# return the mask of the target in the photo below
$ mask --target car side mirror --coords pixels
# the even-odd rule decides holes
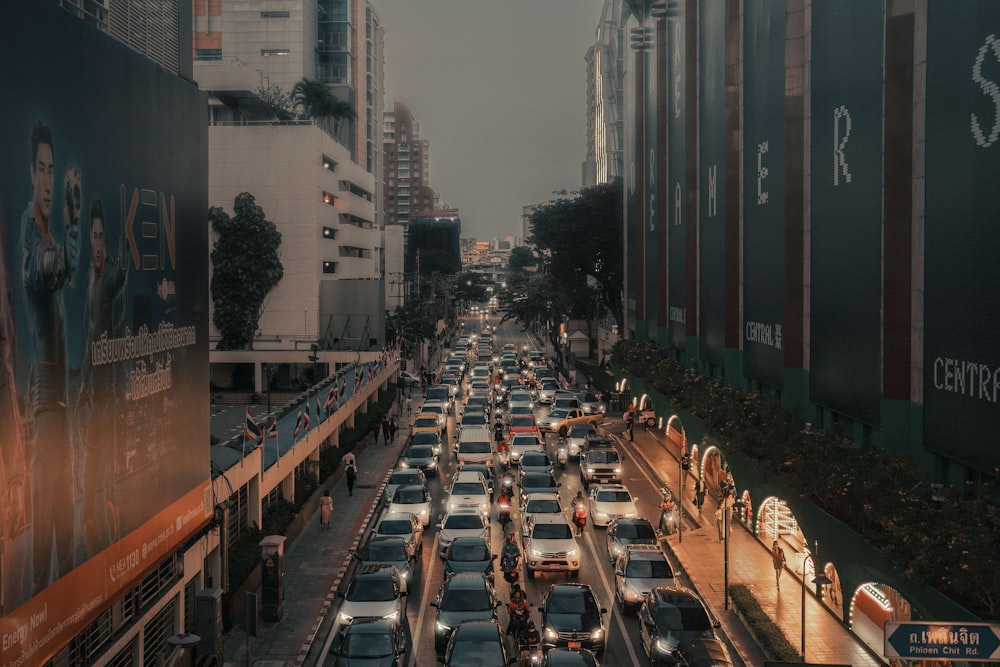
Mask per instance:
[[[405,597],[408,595],[408,591],[400,591],[400,597]]]
[[[429,604],[429,606],[436,608],[440,605],[439,604],[437,601],[431,601]]]
[[[716,629],[720,628],[721,626],[721,622],[717,620],[716,620],[712,622],[712,627]]]
[[[607,613],[607,609],[602,607],[600,610],[600,613],[605,614]]]
[[[498,556],[497,554],[493,554],[491,557],[491,560],[496,560]]]
[[[341,591],[338,591],[336,594],[337,597],[343,598],[345,597],[345,593]]]
[[[615,573],[616,576],[624,577],[625,575],[624,571],[622,570],[616,570]]]
[[[538,607],[537,610],[540,613],[544,613],[545,609],[545,607]]]

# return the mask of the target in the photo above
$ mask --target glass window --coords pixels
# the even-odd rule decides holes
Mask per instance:
[[[279,49],[261,49],[261,56],[265,57],[278,56],[286,56],[290,54],[290,49],[284,48]]]
[[[222,60],[222,49],[207,49],[197,48],[195,59],[203,61],[218,60]]]

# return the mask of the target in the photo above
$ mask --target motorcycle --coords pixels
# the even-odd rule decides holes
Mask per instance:
[[[498,501],[498,518],[504,530],[511,519],[509,495],[506,499],[502,499]]]
[[[668,489],[664,488],[661,492],[663,496],[663,500],[661,503],[661,513],[659,521],[659,528],[665,535],[670,535],[677,531],[679,523],[678,508],[673,500],[672,495]]]
[[[522,631],[518,636],[518,652],[522,661],[529,661],[533,665],[540,665],[543,659],[543,655],[540,642],[531,642],[527,639],[526,632]]]
[[[513,475],[509,472],[506,472],[501,480],[501,495],[506,495],[509,497],[513,497],[512,491],[513,487],[514,479]]]
[[[510,454],[509,450],[498,450],[498,459],[502,469],[506,471],[509,467],[510,461]]]
[[[529,613],[526,608],[518,607],[509,611],[509,621],[507,629],[507,634],[519,639],[527,628]]]
[[[577,527],[577,533],[578,535],[582,534],[583,529],[587,522],[587,509],[584,503],[581,502],[574,505],[573,519],[574,523]]]
[[[501,568],[505,581],[511,583],[518,582],[520,570],[519,559],[515,556],[511,554],[503,556],[501,560]],[[525,615],[524,622],[526,623],[527,619],[526,612]]]
[[[566,467],[568,460],[568,445],[564,437],[560,439],[557,445],[557,463],[562,470]]]

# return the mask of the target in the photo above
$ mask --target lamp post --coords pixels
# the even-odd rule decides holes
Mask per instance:
[[[312,380],[314,386],[318,381],[318,360],[319,358],[317,353],[319,348],[317,344],[313,343],[310,348],[311,352],[308,358],[313,364],[313,370],[314,372]]]
[[[728,611],[729,605],[729,593],[728,589],[729,579],[729,524],[730,504],[729,499],[731,493],[735,497],[735,489],[732,484],[724,480],[720,485],[722,492],[722,511],[724,546],[724,609]],[[730,505],[737,511],[743,508],[744,504],[741,501],[737,500]]]
[[[678,474],[679,486],[677,492],[677,503],[676,503],[678,523],[678,542],[682,544],[683,532],[683,513],[682,502],[686,481],[686,475],[690,467],[690,458],[686,438],[686,432],[680,418],[675,414],[669,418],[667,425],[668,431],[675,424],[679,426],[682,439],[680,447],[680,455],[678,458]]]
[[[269,415],[271,411],[271,389],[272,367],[269,365],[265,365],[265,369],[267,381],[267,388],[266,386],[268,400],[267,407],[267,411]]]
[[[818,539],[814,543],[814,548],[811,553],[807,552],[802,562],[801,612],[801,651],[802,661],[805,662],[806,658],[805,617],[806,564],[811,561],[815,572],[818,566],[817,562],[815,558],[818,554]],[[818,600],[822,600],[822,586],[831,584],[833,582],[820,571],[811,581],[816,587],[816,596]]]

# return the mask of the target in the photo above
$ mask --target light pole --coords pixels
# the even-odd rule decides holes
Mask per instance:
[[[673,429],[675,424],[679,426],[681,436],[680,455],[678,458],[678,474],[679,486],[677,492],[677,503],[676,503],[678,523],[678,542],[682,544],[683,522],[683,513],[682,502],[686,481],[686,476],[687,472],[690,468],[690,460],[686,438],[686,432],[680,418],[675,414],[669,418],[667,425],[668,430]]]
[[[818,565],[814,557],[818,556],[818,540],[814,540],[814,548],[811,553],[807,551],[802,563],[801,611],[801,651],[802,661],[805,662],[806,658],[805,619],[806,564],[811,561],[816,572]],[[818,600],[822,601],[822,586],[828,585],[833,582],[820,571],[811,581],[816,587],[816,596]]]
[[[724,546],[724,609],[728,611],[729,605],[729,593],[728,589],[729,581],[729,524],[730,504],[729,499],[731,493],[735,497],[735,490],[734,485],[724,480],[720,485],[722,492],[722,511]],[[744,504],[741,501],[737,500],[730,506],[738,511],[743,508]]]
[[[271,411],[271,388],[272,368],[270,365],[266,365],[265,368],[267,380],[267,396],[268,398],[267,411],[269,415]]]

